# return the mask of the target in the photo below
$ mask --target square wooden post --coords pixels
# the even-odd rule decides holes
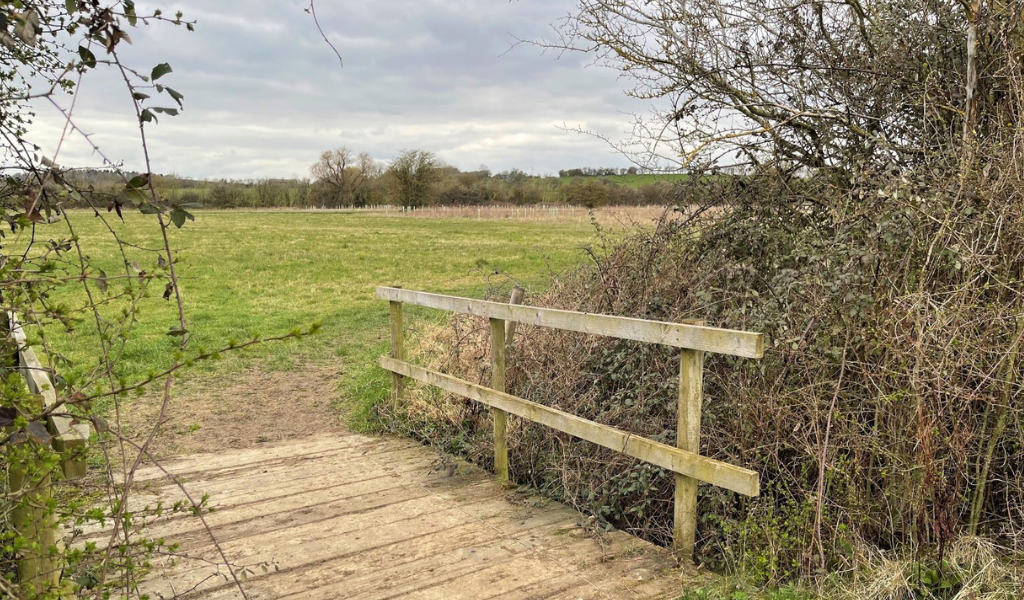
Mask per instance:
[[[508,321],[505,325],[505,333],[506,349],[513,349],[515,333],[517,323],[514,321]],[[516,285],[511,293],[509,303],[511,305],[517,305],[521,304],[525,296],[525,289],[517,285]]]
[[[52,474],[44,459],[49,449],[41,446],[34,449],[39,455],[12,457],[18,452],[10,451],[5,457],[9,462],[7,486],[14,500],[9,523],[16,534],[28,540],[29,546],[20,549],[17,569],[22,591],[29,597],[51,594],[59,589],[61,570],[60,562],[55,554],[60,542],[58,518],[50,508],[52,500]],[[33,395],[30,408],[31,412],[43,411],[44,405],[41,395]],[[19,449],[34,448],[32,442],[25,442]]]
[[[402,302],[390,301],[391,351],[391,357],[397,360],[405,360],[403,334],[403,325]],[[397,411],[400,406],[403,393],[404,382],[402,376],[396,373],[392,372],[391,376],[392,384],[392,408]]]
[[[505,378],[506,358],[505,321],[492,318],[490,322],[492,367],[491,389],[501,392],[506,392]],[[509,481],[508,464],[507,431],[507,413],[501,409],[492,409],[494,428],[494,463],[495,473],[500,483],[505,484]]]
[[[704,352],[696,350],[685,349],[681,351],[678,408],[677,448],[696,453],[700,452],[700,427],[701,419]],[[674,518],[674,531],[673,546],[678,556],[692,559],[694,553],[697,517],[696,513],[698,480],[687,476],[676,474],[675,481]]]

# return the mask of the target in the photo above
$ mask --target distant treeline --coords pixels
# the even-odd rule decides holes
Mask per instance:
[[[167,202],[199,204],[207,208],[334,208],[388,205],[409,207],[502,204],[526,205],[541,204],[561,204],[591,207],[611,205],[660,205],[672,202],[676,195],[676,180],[637,173],[635,169],[584,168],[559,171],[559,177],[530,175],[518,169],[492,174],[486,167],[464,172],[440,162],[430,152],[408,151],[386,165],[365,155],[355,156],[345,149],[327,151],[311,170],[313,178],[236,180],[199,180],[170,175],[154,175],[151,180],[158,194]],[[125,192],[124,177],[110,170],[76,170],[67,174],[67,180],[83,191],[94,205],[105,206]]]
[[[596,177],[626,175],[636,175],[640,173],[637,167],[621,168],[601,168],[584,167],[565,170],[559,170],[559,177],[563,178],[568,177]]]

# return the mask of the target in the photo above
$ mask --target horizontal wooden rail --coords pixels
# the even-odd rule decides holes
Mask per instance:
[[[47,417],[47,429],[53,437],[51,443],[54,450],[62,455],[62,470],[65,477],[69,479],[82,477],[86,474],[87,466],[84,449],[90,435],[90,427],[88,423],[74,423],[71,417],[62,415],[54,416]],[[24,331],[15,314],[8,312],[11,335],[18,348],[18,356],[19,368],[30,393],[42,397],[43,407],[49,409],[56,405],[58,398],[46,370],[39,360],[33,348],[28,345]]]
[[[759,477],[756,472],[741,468],[638,436],[505,393],[500,392],[389,357],[380,357],[380,366],[387,370],[426,383],[543,425],[693,478],[749,496],[757,496],[759,492]]]
[[[377,296],[391,303],[392,355],[380,358],[380,365],[392,373],[397,409],[401,398],[403,378],[408,377],[490,406],[494,417],[495,471],[500,481],[507,482],[508,470],[505,418],[509,413],[673,471],[675,476],[673,545],[682,556],[692,556],[695,549],[697,517],[698,483],[702,481],[750,496],[759,495],[759,476],[755,472],[699,455],[704,359],[706,352],[753,358],[763,357],[763,334],[707,327],[703,321],[674,323],[517,305],[519,299],[514,294],[510,304],[506,304],[388,287],[377,287]],[[680,348],[677,448],[508,394],[505,388],[506,348],[513,343],[511,334],[517,322],[558,329],[666,345]],[[492,367],[490,388],[405,362],[402,352],[402,307],[404,303],[482,317],[490,319]]]
[[[382,299],[483,317],[530,324],[552,328],[660,344],[676,347],[750,358],[763,357],[763,334],[701,326],[654,321],[624,317],[585,313],[555,309],[513,305],[388,287],[377,287],[377,296]]]

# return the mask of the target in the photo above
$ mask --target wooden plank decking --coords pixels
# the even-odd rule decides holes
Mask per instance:
[[[243,586],[249,598],[263,600],[280,598],[321,600],[350,599],[577,599],[674,598],[680,596],[680,574],[670,553],[619,531],[598,535],[585,526],[585,517],[559,504],[503,490],[485,473],[468,465],[442,464],[436,453],[412,441],[347,434],[322,435],[262,448],[190,456],[162,463],[197,497],[207,492],[216,511],[205,517],[236,572],[245,572]],[[150,524],[149,535],[179,542],[188,558],[176,561],[158,559],[145,589],[153,598],[242,599],[200,520],[177,515]],[[183,494],[157,467],[146,467],[136,478],[144,484],[135,501],[143,504],[180,499]]]

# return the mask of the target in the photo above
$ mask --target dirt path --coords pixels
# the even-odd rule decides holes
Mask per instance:
[[[341,365],[314,366],[297,371],[266,372],[258,369],[251,369],[231,376],[231,384],[223,387],[199,378],[181,384],[174,393],[167,419],[150,449],[157,458],[205,452],[248,448],[320,434],[345,431],[339,412],[331,406],[341,397],[337,387],[341,376]],[[159,415],[161,396],[149,394],[128,404],[123,421],[128,431],[135,435],[148,431]]]

